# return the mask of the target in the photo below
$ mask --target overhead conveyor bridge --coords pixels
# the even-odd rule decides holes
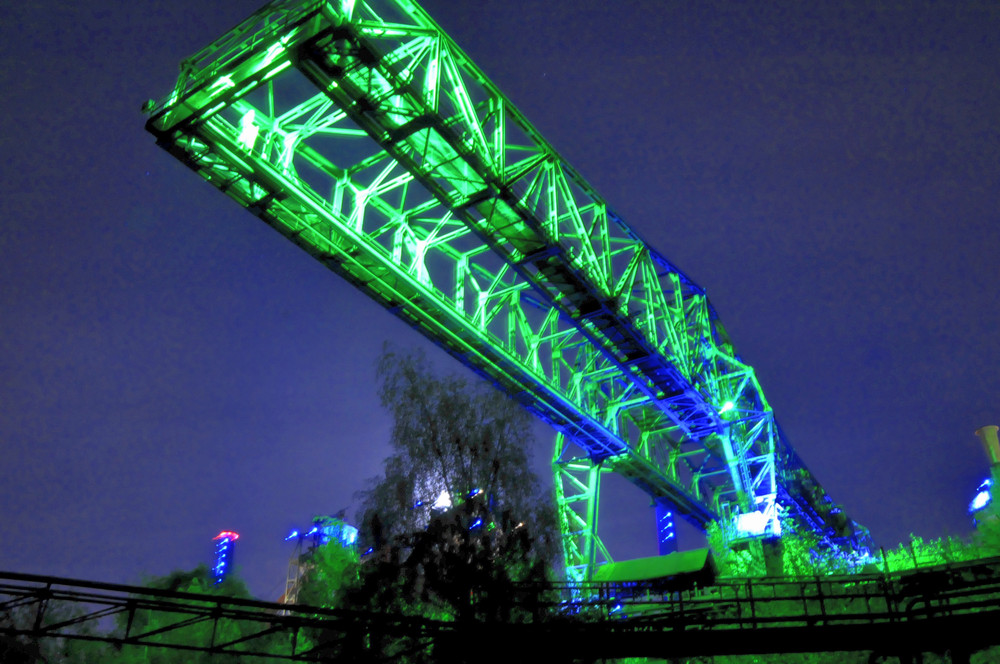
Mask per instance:
[[[184,63],[174,93],[151,107],[147,128],[163,147],[240,204],[526,406],[559,432],[554,465],[569,568],[573,577],[584,580],[607,553],[596,534],[600,474],[615,471],[700,526],[718,520],[731,541],[747,534],[736,526],[753,522],[755,536],[777,536],[779,505],[814,530],[828,546],[859,552],[868,534],[836,508],[783,437],[751,367],[739,358],[703,290],[637,235],[535,129],[421,8],[406,0],[279,0],[268,5]]]

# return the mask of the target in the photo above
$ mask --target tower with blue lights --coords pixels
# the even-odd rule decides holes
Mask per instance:
[[[231,531],[222,531],[212,539],[216,542],[215,551],[215,561],[212,571],[215,584],[221,583],[225,578],[231,569],[234,555],[235,542],[239,537],[238,533]]]

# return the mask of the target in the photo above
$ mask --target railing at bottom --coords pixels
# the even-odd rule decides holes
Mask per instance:
[[[970,652],[1000,643],[1000,631],[993,628],[1000,616],[1000,558],[939,566],[906,573],[787,579],[779,578],[725,580],[708,587],[673,592],[657,583],[523,586],[509,598],[519,609],[517,622],[474,620],[458,623],[415,617],[282,604],[13,573],[0,573],[0,634],[34,640],[55,638],[99,641],[119,647],[139,646],[178,649],[291,661],[318,661],[373,653],[431,651],[458,657],[474,648],[477,661],[507,661],[533,642],[533,655],[554,658],[703,655],[886,649],[894,653],[964,648]],[[489,654],[482,654],[482,643],[490,643]]]

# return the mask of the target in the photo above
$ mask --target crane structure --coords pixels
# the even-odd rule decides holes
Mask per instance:
[[[606,471],[621,474],[661,505],[701,527],[717,521],[729,542],[780,535],[779,512],[785,512],[817,534],[824,546],[862,554],[869,535],[831,501],[781,432],[753,370],[738,356],[704,290],[640,237],[555,150],[422,8],[411,0],[275,0],[184,62],[173,93],[147,105],[149,130],[160,145],[230,197],[553,426],[558,433],[553,464],[568,573],[572,579],[588,580],[595,566],[610,558],[597,533],[600,478]]]

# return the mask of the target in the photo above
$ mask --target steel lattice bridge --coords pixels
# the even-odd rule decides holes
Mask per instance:
[[[951,662],[969,661],[970,654],[1000,643],[1000,632],[994,628],[1000,616],[1000,557],[894,573],[878,573],[831,577],[730,579],[697,591],[667,592],[653,584],[588,585],[585,602],[567,601],[567,587],[523,586],[509,598],[521,611],[520,621],[474,620],[446,622],[420,617],[269,603],[245,599],[0,572],[0,634],[14,640],[0,643],[0,659],[6,660],[5,647],[48,639],[82,640],[107,643],[117,648],[175,649],[272,661],[386,661],[408,652],[433,654],[436,661],[510,662],[530,649],[533,660],[556,662],[639,657],[690,657],[715,655],[873,651],[872,662],[890,655],[904,661],[921,661],[919,653],[951,651]]]
[[[779,512],[785,510],[832,548],[864,555],[869,534],[836,507],[783,436],[752,368],[740,360],[704,291],[642,239],[556,151],[420,7],[410,0],[277,0],[186,61],[172,94],[150,106],[147,127],[160,145],[222,191],[553,426],[558,432],[553,466],[570,578],[586,580],[596,564],[610,559],[597,534],[600,474],[614,471],[700,527],[718,521],[728,541],[780,535]]]

